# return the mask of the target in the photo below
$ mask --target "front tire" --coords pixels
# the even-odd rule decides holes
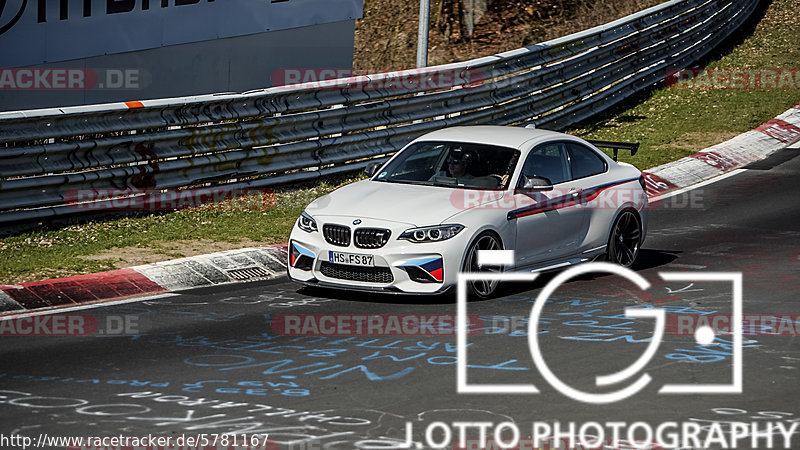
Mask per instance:
[[[478,264],[478,251],[483,250],[502,250],[503,248],[499,238],[494,233],[486,232],[477,237],[468,248],[464,262],[463,272],[501,273],[502,267],[480,267]],[[496,291],[499,284],[499,280],[477,280],[467,283],[470,295],[483,299],[490,298]]]
[[[607,249],[607,258],[609,262],[629,268],[636,262],[642,241],[642,225],[638,214],[631,210],[624,210],[617,218],[612,226]]]

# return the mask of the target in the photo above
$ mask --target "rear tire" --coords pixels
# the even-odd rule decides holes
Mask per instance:
[[[617,218],[612,226],[607,248],[607,260],[612,263],[620,265],[629,269],[635,263],[639,253],[642,240],[642,226],[641,221],[637,213],[632,210],[624,210]]]
[[[464,261],[463,272],[501,273],[502,267],[478,267],[478,250],[502,250],[503,248],[499,238],[494,233],[486,232],[478,236],[468,248]],[[470,295],[483,299],[490,298],[497,290],[499,284],[499,280],[478,280],[467,283]]]

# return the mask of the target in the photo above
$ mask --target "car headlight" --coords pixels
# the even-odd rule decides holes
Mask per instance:
[[[309,215],[306,212],[302,212],[300,217],[298,220],[297,224],[300,229],[309,233],[318,231],[317,225],[315,220]]]
[[[460,231],[464,229],[464,226],[455,224],[415,228],[407,230],[400,235],[398,239],[408,240],[415,243],[444,241],[457,235]]]

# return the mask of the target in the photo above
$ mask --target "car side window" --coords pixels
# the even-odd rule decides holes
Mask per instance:
[[[551,143],[538,146],[531,151],[528,156],[523,167],[523,174],[527,176],[535,176],[547,178],[554,184],[561,183],[570,180],[569,165],[564,144],[562,143]]]
[[[570,142],[567,146],[573,179],[578,179],[602,173],[606,171],[606,163],[593,151],[581,145]]]

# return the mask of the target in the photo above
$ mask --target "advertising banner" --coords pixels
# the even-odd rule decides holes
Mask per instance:
[[[154,48],[178,44],[225,38],[355,19],[362,16],[363,0],[0,0],[0,67],[18,67]]]

